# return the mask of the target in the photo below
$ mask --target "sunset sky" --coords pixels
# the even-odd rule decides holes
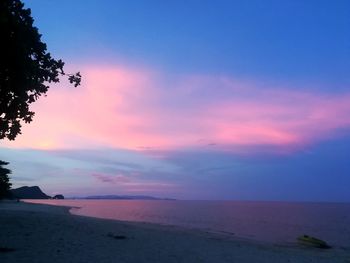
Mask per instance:
[[[61,193],[68,197],[101,194],[148,195],[186,199],[294,200],[299,201],[350,201],[350,1],[294,0],[161,1],[69,0],[54,1],[40,0],[25,0],[26,7],[31,7],[35,23],[53,56],[65,60],[67,72],[80,71],[83,77],[81,87],[74,88],[64,81],[51,87],[46,97],[41,98],[31,106],[36,113],[33,123],[23,126],[22,134],[13,142],[1,140],[0,159],[10,162],[13,186],[38,185],[48,194]]]

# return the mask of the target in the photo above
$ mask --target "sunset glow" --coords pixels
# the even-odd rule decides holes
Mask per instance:
[[[58,84],[51,86],[46,96],[31,105],[35,115],[32,123],[23,125],[22,134],[13,141],[1,140],[0,159],[10,162],[15,187],[26,185],[40,185],[48,192],[76,196],[99,194],[124,194],[135,193],[187,199],[310,200],[350,201],[350,191],[344,187],[350,184],[348,160],[350,153],[350,79],[349,28],[348,3],[288,1],[262,4],[254,0],[249,5],[243,1],[231,1],[207,2],[200,5],[195,1],[184,3],[175,1],[171,5],[142,1],[138,4],[116,1],[89,1],[86,5],[79,1],[65,1],[59,2],[25,0],[25,4],[32,8],[35,23],[52,53],[66,62],[66,72],[81,72],[83,84],[75,89],[63,80]]]
[[[14,142],[7,142],[8,146],[38,149],[66,149],[100,147],[112,147],[137,150],[149,148],[163,150],[178,149],[182,147],[201,147],[204,143],[222,147],[272,145],[281,147],[309,145],[337,134],[342,130],[350,127],[350,94],[329,94],[295,91],[291,88],[280,91],[279,87],[268,87],[261,90],[259,83],[247,85],[233,79],[218,77],[196,76],[196,81],[191,81],[192,76],[180,76],[175,85],[166,79],[166,74],[152,70],[137,70],[120,67],[95,66],[85,68],[82,72],[85,77],[82,87],[75,89],[68,87],[56,87],[50,91],[48,97],[41,100],[33,107],[37,115],[34,123],[26,126],[22,135]],[[208,86],[205,97],[198,96],[203,86]]]

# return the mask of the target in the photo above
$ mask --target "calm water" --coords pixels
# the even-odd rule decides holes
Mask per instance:
[[[160,201],[116,200],[31,200],[31,202],[80,207],[71,209],[72,214],[102,218],[180,226],[188,228],[197,228],[209,231],[230,234],[240,237],[263,241],[283,243],[295,242],[296,237],[303,234],[311,235],[325,240],[335,246],[350,247],[350,204],[340,203],[302,203],[268,202],[222,201]]]

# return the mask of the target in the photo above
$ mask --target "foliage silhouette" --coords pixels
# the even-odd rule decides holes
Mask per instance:
[[[64,63],[61,59],[55,60],[47,50],[46,44],[41,41],[41,37],[37,28],[33,26],[34,19],[31,16],[31,10],[24,8],[24,4],[19,0],[1,0],[0,3],[0,101],[0,139],[6,138],[13,141],[17,135],[21,133],[21,122],[29,123],[33,120],[34,112],[30,110],[29,106],[48,91],[50,83],[56,83],[60,81],[60,76],[67,76],[70,83],[77,87],[81,81],[81,76],[79,72],[75,74],[66,74],[64,71]]]
[[[9,190],[11,186],[11,184],[9,181],[9,174],[11,174],[11,170],[8,169],[3,167],[4,166],[10,164],[6,162],[0,160],[0,199],[11,196],[10,195]]]

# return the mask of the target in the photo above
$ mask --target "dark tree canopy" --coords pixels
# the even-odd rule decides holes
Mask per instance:
[[[17,135],[21,133],[21,122],[28,123],[32,121],[34,114],[29,108],[30,104],[36,101],[39,97],[47,92],[50,83],[56,83],[60,81],[59,76],[67,76],[69,80],[75,87],[80,85],[81,77],[79,72],[75,74],[66,74],[64,71],[64,63],[61,59],[55,60],[47,50],[46,44],[41,41],[41,37],[37,28],[33,26],[33,20],[30,9],[24,8],[24,4],[19,0],[0,0],[0,139],[6,138],[13,141]]]
[[[2,199],[5,197],[9,197],[9,191],[11,184],[9,181],[9,174],[11,174],[11,172],[9,169],[2,167],[9,164],[8,163],[0,160],[0,199]]]

